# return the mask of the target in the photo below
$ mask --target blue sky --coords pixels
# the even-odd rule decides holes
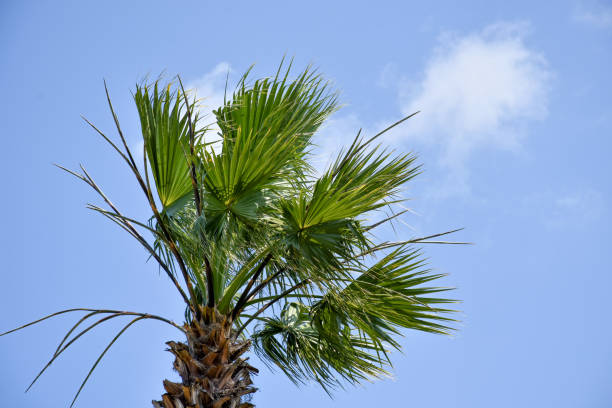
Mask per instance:
[[[1,243],[0,332],[50,312],[71,307],[104,307],[157,313],[180,321],[183,311],[179,298],[134,241],[106,220],[85,210],[84,203],[96,200],[92,192],[51,165],[56,162],[73,168],[82,162],[126,213],[147,219],[147,209],[125,167],[78,116],[83,114],[104,130],[113,131],[101,80],[106,77],[121,121],[131,144],[137,147],[139,127],[130,92],[145,75],[178,74],[214,106],[221,96],[226,72],[234,79],[254,62],[256,75],[271,75],[284,54],[295,57],[299,68],[312,61],[340,92],[344,106],[318,135],[317,162],[324,163],[361,128],[369,135],[415,109],[422,112],[383,140],[398,151],[417,151],[425,170],[405,193],[412,211],[396,231],[402,237],[465,227],[455,238],[476,243],[469,247],[426,247],[432,269],[448,274],[443,284],[458,287],[453,296],[461,300],[458,331],[452,338],[405,332],[403,353],[394,353],[394,378],[338,392],[333,400],[315,386],[296,388],[280,374],[261,369],[255,401],[259,407],[417,406],[422,407],[609,407],[612,402],[612,330],[609,325],[612,272],[606,258],[610,251],[612,116],[612,6],[611,2],[567,1],[371,2],[188,2],[137,1],[125,2],[21,2],[4,0],[0,6],[0,84],[5,96],[0,103],[4,158],[0,161],[3,223]],[[0,339],[0,390],[7,407],[66,407],[91,364],[119,326],[111,324],[79,342],[26,395],[22,392],[47,360],[74,318],[61,318]],[[164,342],[178,337],[173,330],[149,321],[129,330],[104,359],[79,398],[80,408],[146,406],[162,393],[161,379],[174,376]]]

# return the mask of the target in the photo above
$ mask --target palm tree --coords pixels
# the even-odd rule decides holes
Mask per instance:
[[[455,231],[396,242],[377,242],[373,230],[405,212],[393,212],[401,187],[421,171],[413,154],[394,154],[373,143],[381,134],[409,118],[401,120],[367,140],[359,134],[321,175],[309,165],[313,134],[337,107],[337,97],[317,73],[308,68],[292,79],[282,63],[274,77],[250,81],[248,72],[240,79],[234,91],[214,113],[219,132],[214,138],[199,116],[196,96],[185,91],[179,76],[176,82],[164,85],[159,81],[138,85],[133,96],[139,113],[144,144],[144,162],[141,167],[128,147],[105,85],[107,99],[121,143],[116,143],[88,121],[92,128],[107,141],[128,165],[153,212],[149,221],[138,221],[122,214],[83,167],[77,172],[60,167],[88,184],[100,196],[106,207],[87,206],[117,224],[140,243],[159,266],[186,305],[185,322],[180,325],[162,316],[115,310],[80,308],[60,311],[3,334],[9,333],[64,313],[83,312],[83,316],[69,329],[53,356],[34,381],[76,340],[105,321],[126,316],[130,318],[95,362],[74,398],[71,407],[104,354],[131,325],[142,319],[154,319],[171,325],[183,333],[183,340],[166,342],[182,382],[163,381],[165,392],[152,406],[159,408],[208,407],[221,408],[252,407],[252,375],[258,372],[244,355],[253,348],[264,362],[283,371],[295,383],[315,380],[329,392],[336,387],[386,375],[390,349],[399,349],[398,336],[404,328],[442,334],[450,332],[447,299],[431,296],[448,289],[423,285],[441,276],[429,272],[415,244],[438,242],[435,238]],[[387,217],[372,223],[367,220],[387,210]]]

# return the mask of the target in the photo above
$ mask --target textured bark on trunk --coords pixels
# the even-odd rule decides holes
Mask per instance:
[[[182,383],[177,383],[166,380],[163,381],[165,392],[161,401],[153,401],[154,408],[249,408],[255,406],[246,400],[258,389],[252,387],[251,375],[259,371],[247,363],[248,358],[240,358],[251,346],[251,342],[233,339],[232,324],[227,317],[219,315],[216,310],[204,307],[203,316],[200,322],[193,320],[191,324],[184,326],[187,333],[187,343],[170,341],[166,343],[169,347],[169,351],[175,356],[174,367],[182,379]]]

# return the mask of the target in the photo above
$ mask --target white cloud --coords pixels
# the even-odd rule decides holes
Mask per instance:
[[[547,114],[547,96],[552,75],[543,56],[526,45],[525,40],[529,27],[524,24],[494,24],[479,32],[463,36],[445,34],[423,69],[420,81],[408,81],[397,64],[389,63],[381,70],[377,85],[389,89],[397,88],[399,113],[391,115],[396,118],[418,111],[421,113],[383,136],[385,144],[395,145],[402,150],[428,151],[437,161],[439,169],[448,176],[440,178],[438,184],[432,185],[426,195],[435,200],[469,193],[470,161],[487,149],[518,151],[527,135],[528,122],[545,118]],[[321,147],[317,151],[317,168],[328,162],[339,147],[349,144],[358,130],[364,127],[364,135],[371,136],[392,122],[382,120],[377,123],[362,123],[355,114],[333,117],[320,132],[316,139]]]
[[[188,83],[186,87],[195,91],[197,96],[200,100],[200,113],[212,115],[212,110],[217,108],[223,104],[223,101],[225,90],[226,79],[231,71],[231,67],[229,63],[225,62],[220,62],[210,71],[206,73],[201,77]]]
[[[612,7],[597,3],[589,6],[582,4],[574,10],[572,17],[574,21],[588,25],[597,28],[612,28]]]
[[[217,133],[219,129],[215,122],[215,118],[211,111],[223,105],[227,76],[231,73],[231,67],[229,63],[225,62],[219,62],[213,69],[197,79],[186,84],[187,89],[194,90],[198,99],[200,100],[198,109],[201,116],[201,125],[208,125],[210,130],[207,134],[207,141],[218,140]]]
[[[438,149],[441,166],[466,171],[467,162],[476,151],[483,148],[514,150],[519,148],[522,140],[527,134],[525,128],[526,121],[545,118],[547,111],[547,94],[550,75],[545,59],[538,53],[527,47],[524,40],[528,26],[521,24],[496,24],[486,28],[481,32],[461,37],[452,35],[444,36],[424,70],[420,83],[404,83],[399,90],[401,110],[403,114],[421,111],[408,126],[392,133],[390,139],[395,141],[406,140],[412,143],[419,142]]]

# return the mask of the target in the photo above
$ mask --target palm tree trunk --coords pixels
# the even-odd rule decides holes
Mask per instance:
[[[252,387],[251,374],[259,371],[247,363],[248,358],[240,358],[250,347],[252,342],[234,339],[230,320],[213,309],[204,307],[202,321],[194,320],[185,326],[187,334],[187,343],[168,341],[169,350],[175,357],[174,368],[182,378],[182,383],[177,383],[167,380],[163,382],[166,393],[162,394],[162,401],[153,401],[154,408],[249,408],[255,406],[246,400],[258,389]]]

